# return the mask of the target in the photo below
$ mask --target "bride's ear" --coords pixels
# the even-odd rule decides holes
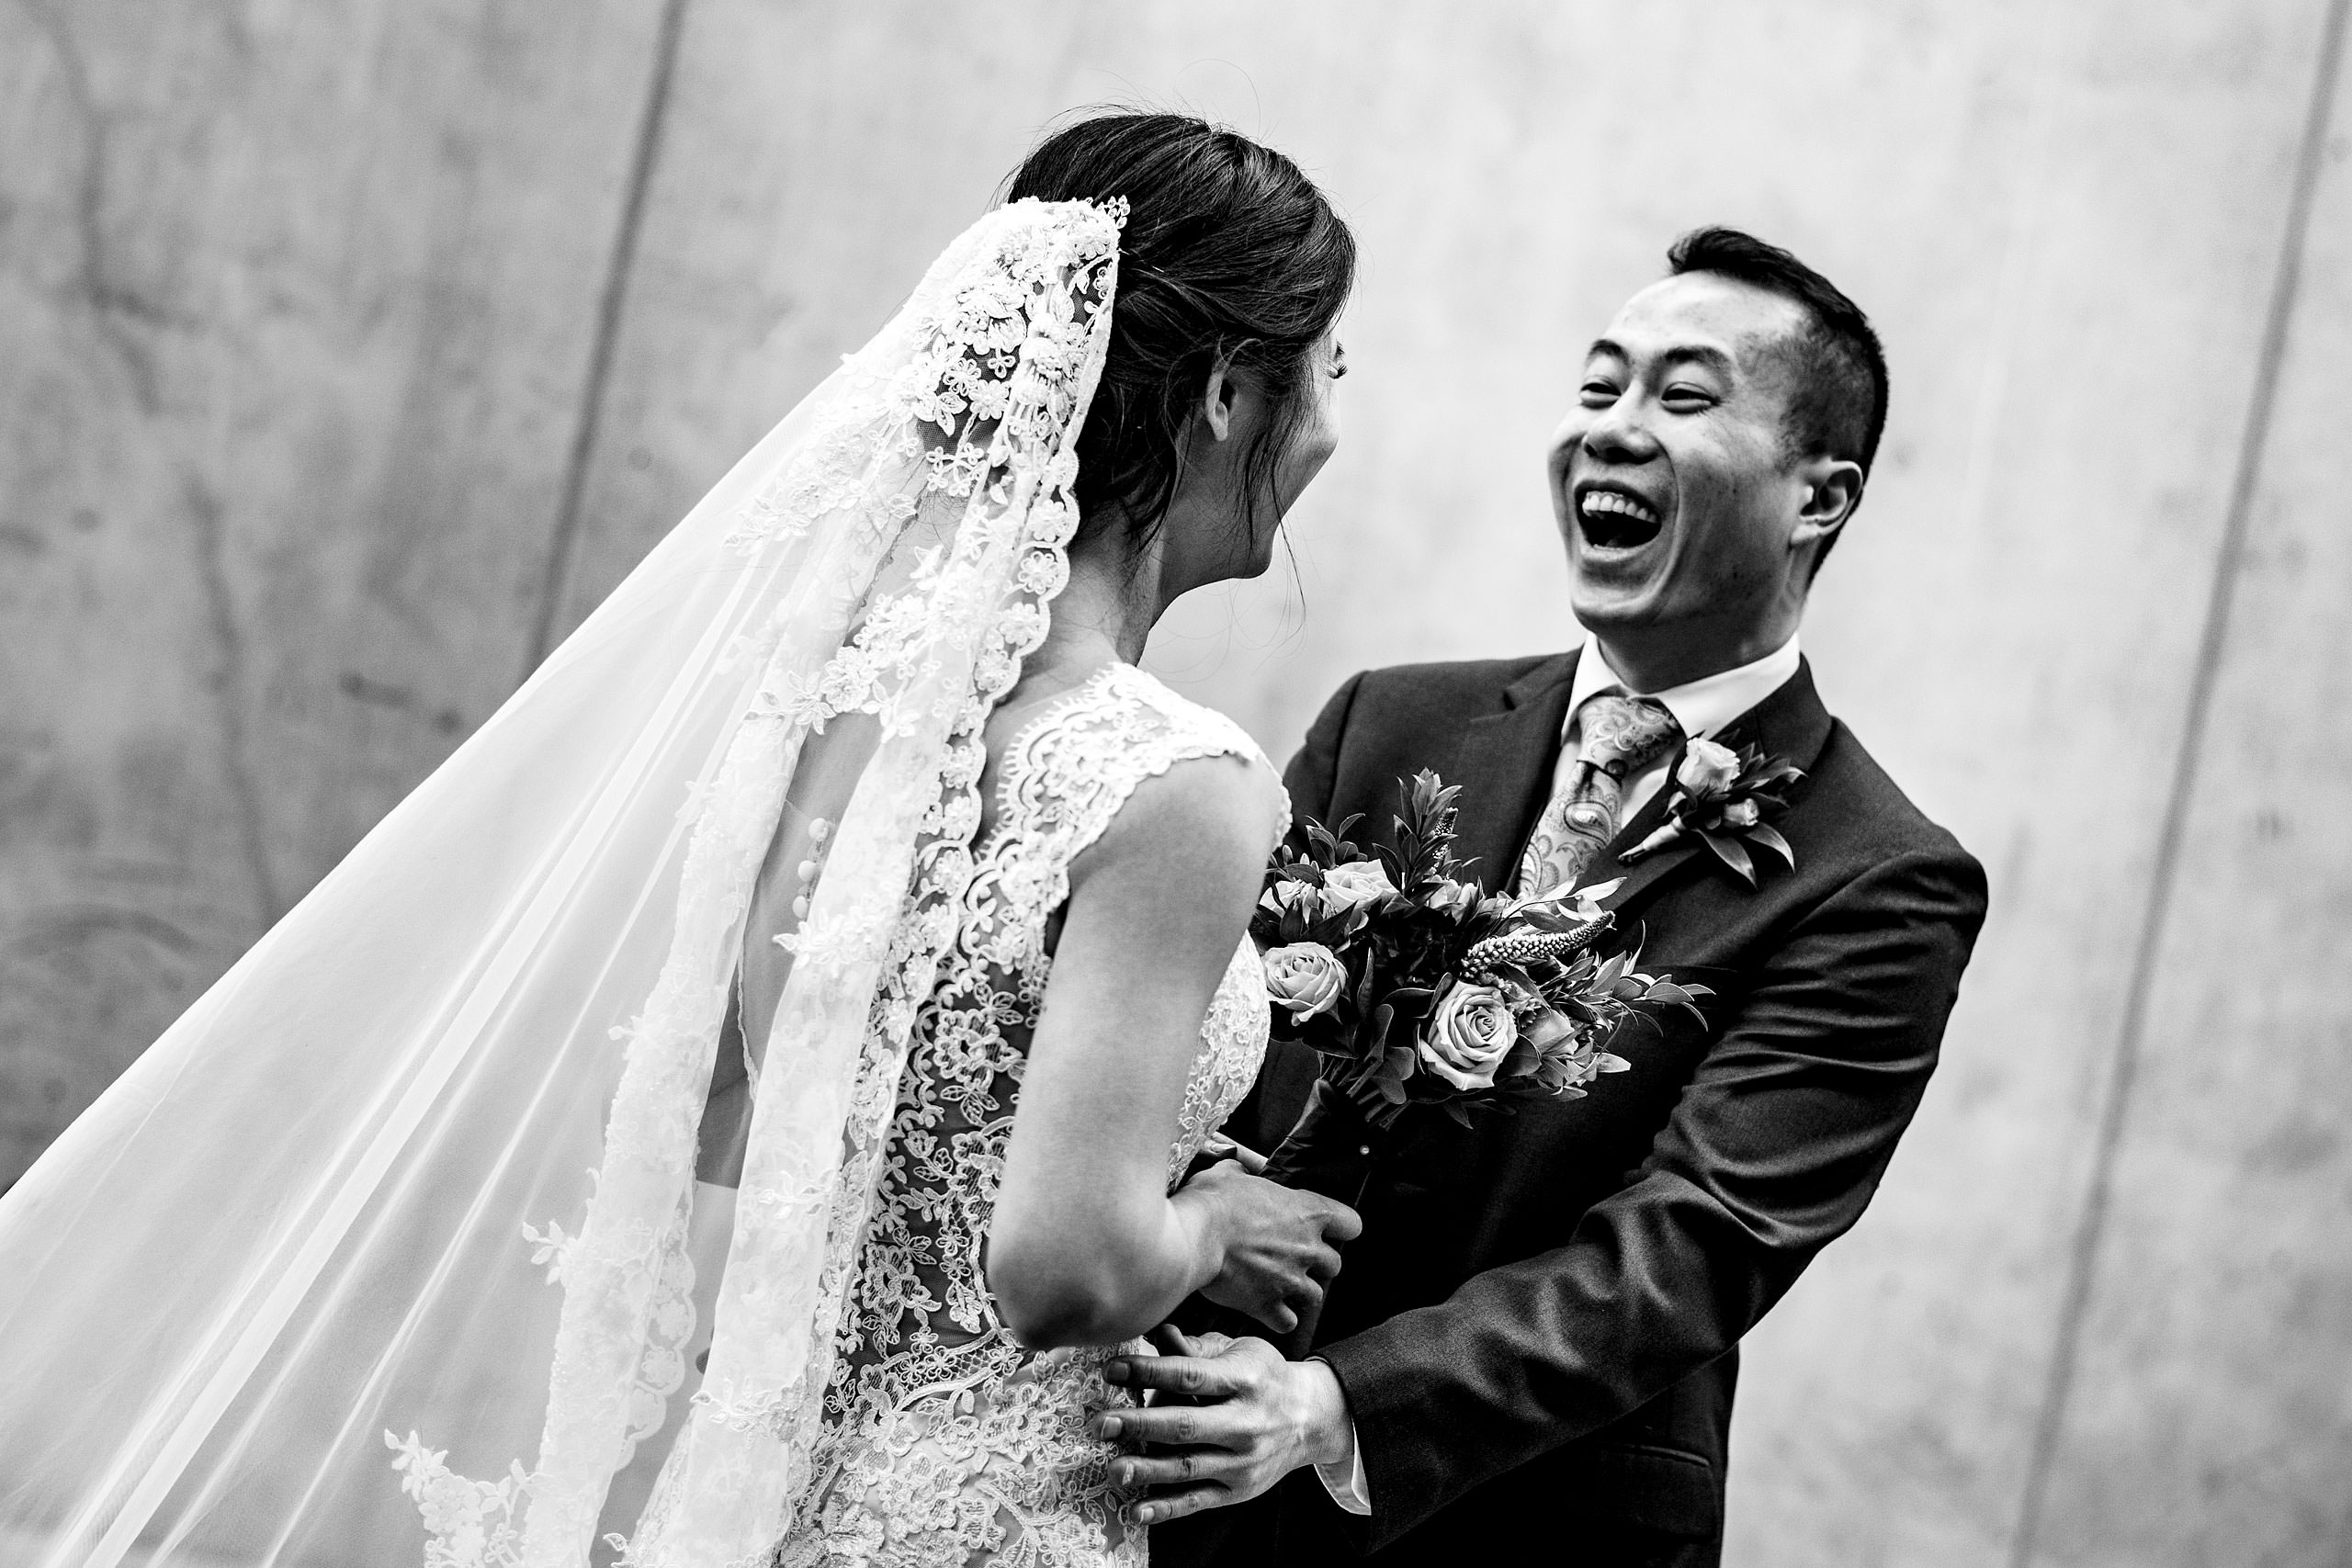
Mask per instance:
[[[1204,390],[1200,412],[1214,439],[1221,443],[1228,438],[1236,420],[1238,402],[1253,389],[1248,383],[1246,370],[1238,375],[1229,359],[1213,362]]]

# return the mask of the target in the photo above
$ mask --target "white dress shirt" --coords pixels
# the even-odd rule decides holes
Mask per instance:
[[[1795,635],[1778,649],[1752,662],[1658,692],[1635,692],[1609,663],[1596,636],[1588,633],[1572,681],[1562,749],[1555,769],[1553,792],[1555,795],[1572,784],[1580,739],[1579,709],[1589,697],[1614,691],[1657,701],[1672,714],[1686,739],[1709,739],[1772,694],[1796,673],[1802,654]],[[1648,765],[1623,780],[1619,827],[1630,822],[1663,784],[1675,750],[1670,747]]]
[[[1554,795],[1571,786],[1580,739],[1579,711],[1588,698],[1613,691],[1657,700],[1673,715],[1686,739],[1708,739],[1770,695],[1796,673],[1802,654],[1794,634],[1781,648],[1752,662],[1661,691],[1635,692],[1609,663],[1597,637],[1588,632],[1572,680],[1562,748],[1555,774]],[[1336,1504],[1350,1514],[1369,1515],[1371,1505],[1352,1421],[1347,1457],[1316,1470]],[[1663,785],[1675,749],[1670,747],[1655,761],[1623,781],[1619,828],[1630,821]]]

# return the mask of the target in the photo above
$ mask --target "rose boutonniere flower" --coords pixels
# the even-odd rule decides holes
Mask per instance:
[[[1750,845],[1774,853],[1792,871],[1794,852],[1770,821],[1788,809],[1784,791],[1804,776],[1802,771],[1752,745],[1736,751],[1712,740],[1690,741],[1674,777],[1675,794],[1668,799],[1667,820],[1619,859],[1628,864],[1686,837],[1695,836],[1724,863],[1754,887],[1758,876]]]

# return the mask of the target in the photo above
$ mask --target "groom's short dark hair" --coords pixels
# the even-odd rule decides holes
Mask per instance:
[[[1888,375],[1883,347],[1865,314],[1849,297],[1788,251],[1735,229],[1711,225],[1681,235],[1667,253],[1671,274],[1707,273],[1724,276],[1791,300],[1809,318],[1793,348],[1798,385],[1789,404],[1787,435],[1794,457],[1826,455],[1856,461],[1868,477],[1883,433],[1888,403]]]

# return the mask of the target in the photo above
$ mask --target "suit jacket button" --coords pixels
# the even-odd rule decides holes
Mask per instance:
[[[1361,1156],[1369,1157],[1373,1152],[1372,1146],[1368,1144],[1361,1145],[1358,1152]]]

